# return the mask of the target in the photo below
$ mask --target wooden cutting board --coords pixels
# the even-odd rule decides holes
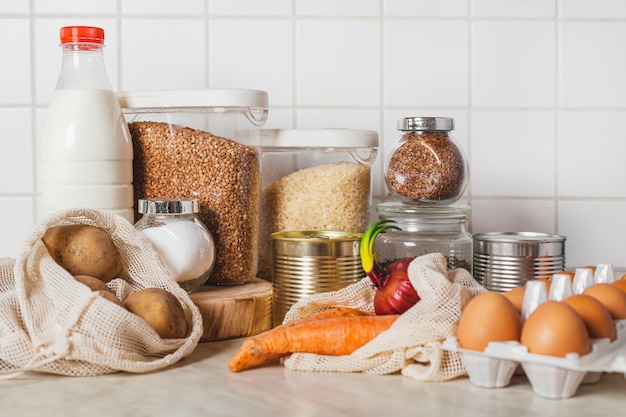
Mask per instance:
[[[260,333],[271,328],[272,324],[272,284],[265,280],[255,278],[244,284],[228,286],[204,286],[190,294],[191,299],[199,307],[203,320],[204,331],[200,341],[205,342],[252,336]]]

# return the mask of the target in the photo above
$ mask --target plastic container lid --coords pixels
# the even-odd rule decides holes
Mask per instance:
[[[377,131],[353,129],[330,128],[326,129],[261,129],[257,131],[244,131],[237,132],[237,136],[248,136],[261,137],[262,148],[271,151],[271,148],[294,148],[301,149],[334,148],[340,149],[349,148],[373,148],[377,149],[379,146],[379,137]]]
[[[173,199],[138,199],[138,212],[141,214],[193,214],[199,212],[199,201],[196,199],[183,200]]]
[[[265,109],[269,108],[267,92],[258,90],[240,89],[190,89],[186,90],[159,90],[129,91],[116,93],[121,107],[131,112],[164,112],[192,110],[197,111],[204,108],[212,110],[222,108],[260,108]]]
[[[98,27],[84,26],[68,26],[60,28],[60,34],[61,44],[79,42],[104,44],[104,30]]]

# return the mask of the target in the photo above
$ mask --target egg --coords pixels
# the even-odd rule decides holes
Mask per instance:
[[[582,318],[571,306],[562,302],[550,300],[542,303],[533,310],[525,321],[521,331],[520,342],[527,347],[529,352],[535,354],[564,357],[569,353],[575,353],[582,355],[589,353],[591,349],[589,334]]]
[[[524,295],[526,287],[517,287],[504,292],[503,295],[508,299],[509,299],[519,312],[523,311],[522,310]]]
[[[583,294],[589,295],[595,298],[603,304],[609,311],[613,319],[626,319],[626,293],[614,285],[606,283],[596,283],[586,288],[583,292]]]
[[[612,285],[613,285],[619,288],[624,292],[626,293],[626,281],[625,279],[621,279],[613,282]]]
[[[519,341],[521,329],[520,318],[520,313],[509,299],[499,292],[486,292],[476,296],[469,301],[463,310],[459,319],[457,337],[460,347],[464,349],[483,351],[491,341]]]
[[[598,300],[588,295],[582,294],[578,294],[566,298],[562,301],[572,307],[581,317],[587,328],[590,338],[607,338],[613,341],[616,339],[616,329],[611,315],[607,308]]]

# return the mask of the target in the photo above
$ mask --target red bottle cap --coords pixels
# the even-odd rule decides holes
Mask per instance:
[[[102,44],[104,43],[104,30],[98,27],[82,26],[70,26],[61,28],[60,33],[61,44],[69,43],[82,42]]]

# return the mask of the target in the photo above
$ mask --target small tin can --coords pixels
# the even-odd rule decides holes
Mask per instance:
[[[503,292],[519,286],[524,286],[528,280],[543,278],[551,278],[553,274],[563,271],[565,267],[565,236],[532,232],[492,232],[473,234],[473,272],[474,278],[489,290]]]
[[[272,233],[274,274],[273,281],[273,326],[281,324],[285,315],[291,306],[301,299],[312,294],[339,290],[364,278],[365,274],[361,264],[359,249],[362,234],[358,233],[331,231],[295,231]]]

